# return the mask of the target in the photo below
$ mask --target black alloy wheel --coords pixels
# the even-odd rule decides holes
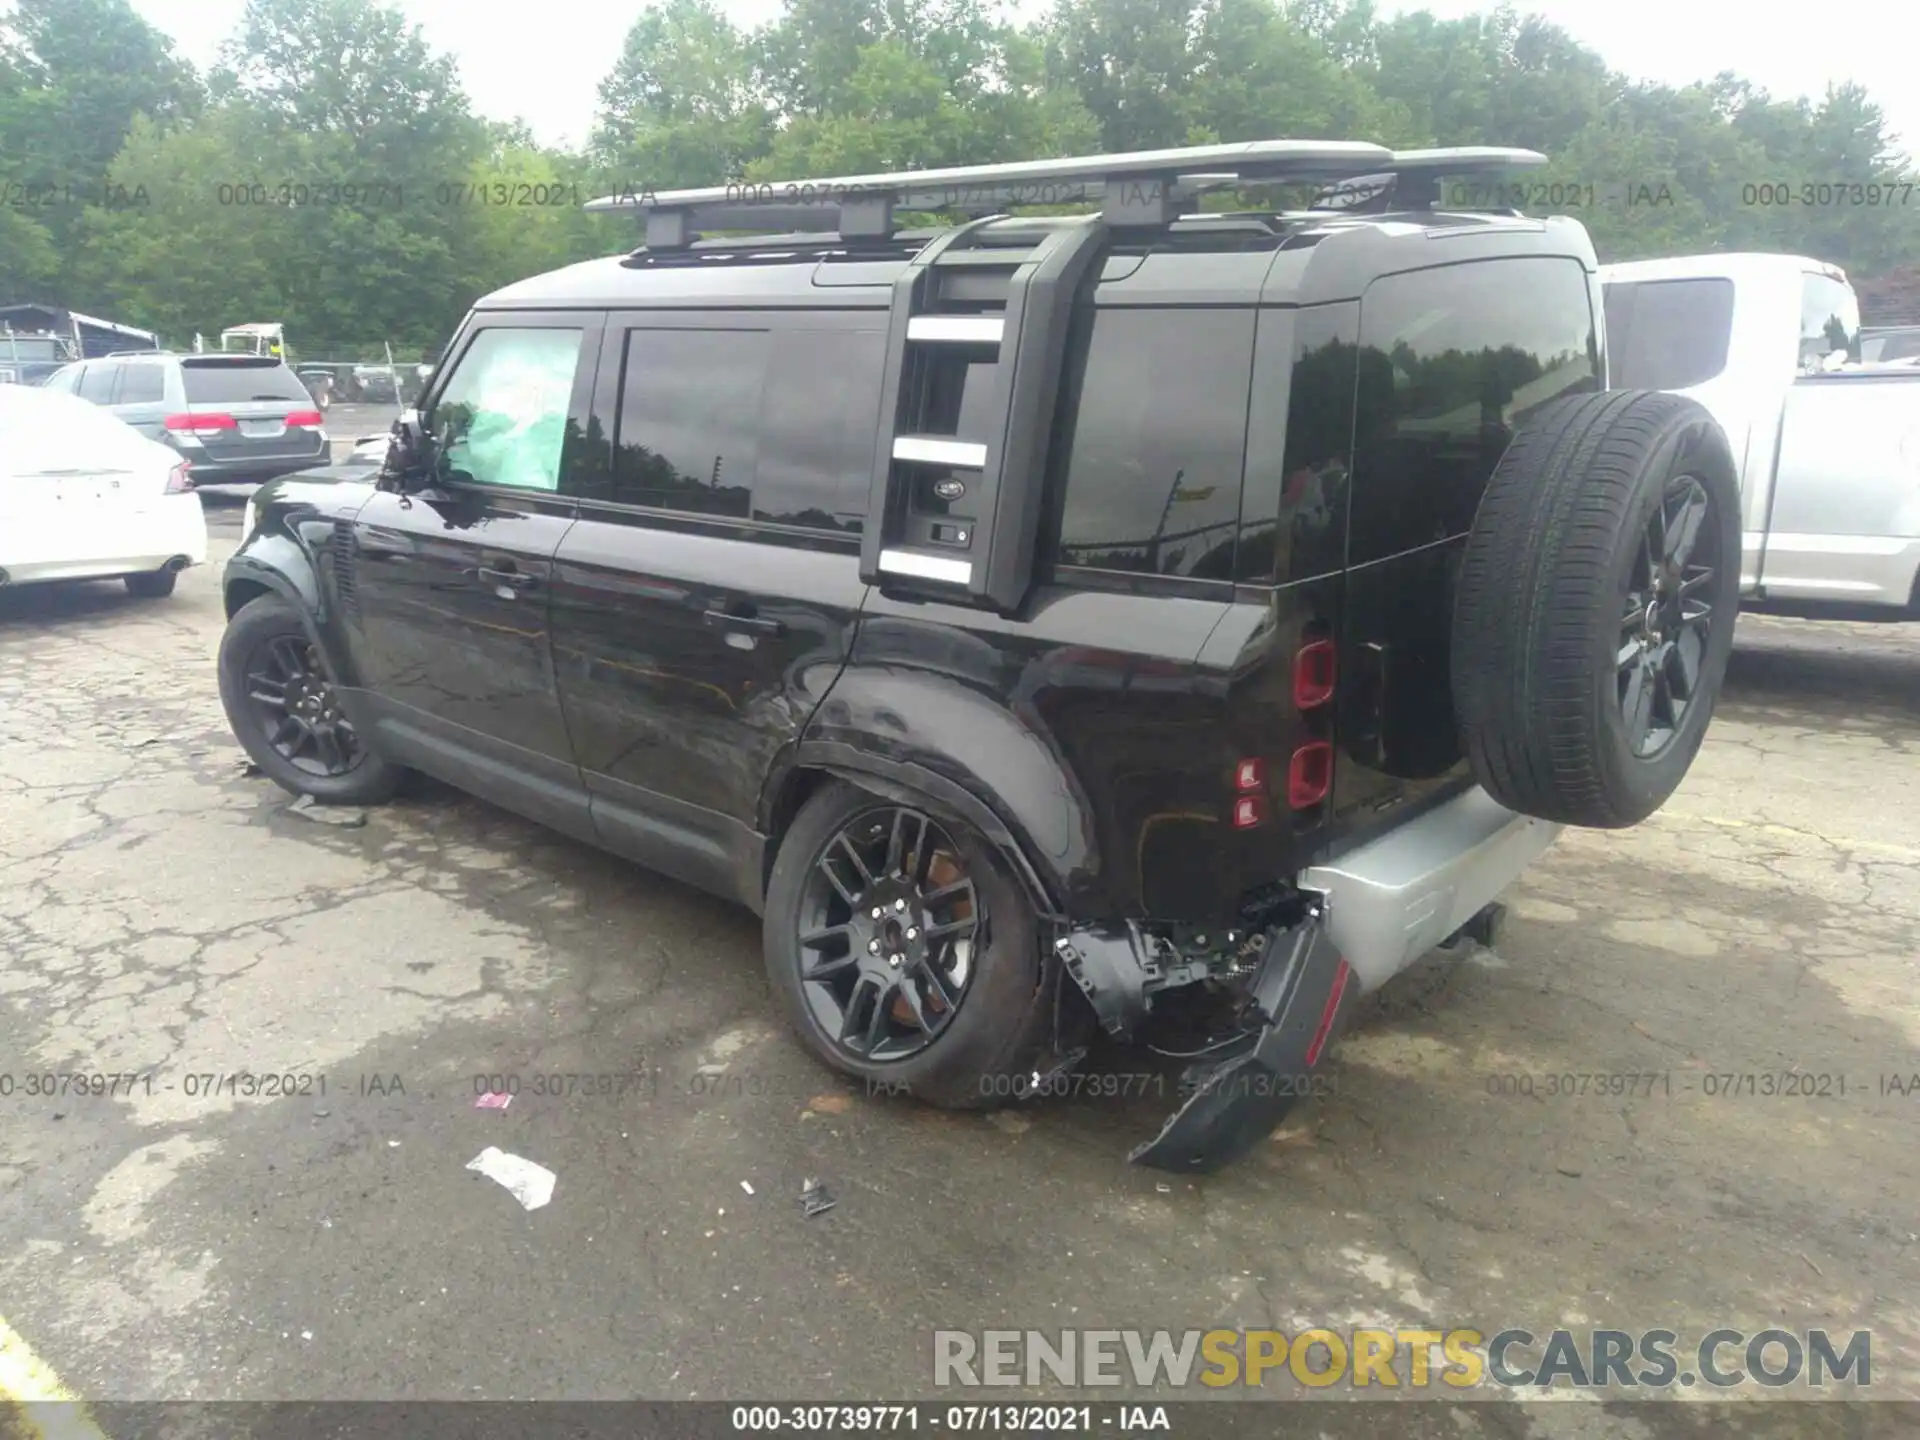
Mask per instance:
[[[799,976],[805,1002],[828,1043],[848,1060],[870,1064],[904,1060],[921,1053],[946,1031],[966,998],[974,976],[984,916],[980,898],[957,843],[941,823],[918,809],[883,805],[854,815],[831,836],[802,882],[798,921]]]
[[[302,636],[281,634],[264,639],[247,658],[245,673],[247,699],[254,718],[271,749],[298,770],[316,777],[336,777],[348,774],[361,764],[366,754],[350,723],[340,708],[332,685],[326,678],[313,645]]]
[[[1717,571],[1727,558],[1717,553],[1720,528],[1713,513],[1714,500],[1698,478],[1684,474],[1674,478],[1648,520],[1630,578],[1618,655],[1618,696],[1629,745],[1637,757],[1650,760],[1672,742],[1697,692],[1713,629],[1719,619],[1713,601]]]

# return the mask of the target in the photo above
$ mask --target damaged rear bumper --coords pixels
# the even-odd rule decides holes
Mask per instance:
[[[1240,1157],[1266,1137],[1309,1087],[1330,1041],[1338,1033],[1358,993],[1351,970],[1329,938],[1322,913],[1316,912],[1300,925],[1273,938],[1253,986],[1253,999],[1265,1023],[1231,1054],[1190,1077],[1193,1092],[1155,1138],[1131,1152],[1132,1162],[1184,1173],[1212,1171]]]
[[[1300,877],[1299,888],[1313,899],[1304,921],[1270,939],[1250,991],[1258,1026],[1205,1067],[1189,1072],[1190,1096],[1152,1141],[1135,1149],[1130,1158],[1136,1163],[1188,1173],[1218,1169],[1258,1144],[1313,1085],[1314,1074],[1358,999],[1476,920],[1555,839],[1561,827],[1510,812],[1476,787],[1388,834]]]
[[[1372,842],[1300,875],[1299,888],[1324,897],[1329,935],[1368,993],[1442,943],[1506,890],[1558,838],[1561,826],[1514,813],[1476,786]]]

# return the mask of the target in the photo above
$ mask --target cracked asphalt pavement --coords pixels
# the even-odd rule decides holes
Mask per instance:
[[[1335,1093],[1305,1106],[1248,1162],[1208,1180],[1176,1180],[1123,1163],[1170,1103],[1151,1093],[1059,1100],[986,1119],[859,1095],[814,1065],[775,1023],[752,917],[471,800],[427,785],[351,827],[314,823],[245,767],[215,695],[219,568],[235,528],[221,516],[210,563],[157,603],[105,584],[0,595],[0,1065],[15,1080],[0,1104],[0,1313],[75,1390],[98,1399],[909,1397],[931,1395],[934,1328],[1449,1326],[1873,1329],[1876,1392],[1920,1398],[1920,1096],[1886,1092],[1883,1079],[1920,1073],[1920,630],[1743,619],[1726,699],[1694,772],[1664,812],[1630,833],[1569,833],[1517,888],[1497,947],[1429,961],[1376,996],[1335,1057]],[[1579,1406],[1457,1406],[1448,1434],[1579,1435]],[[531,1213],[466,1164],[491,1144],[556,1172],[552,1203]],[[50,1071],[149,1077],[113,1095],[28,1096],[25,1076]],[[1547,1076],[1665,1075],[1652,1094],[1549,1096]],[[292,1095],[248,1095],[203,1079],[241,1071],[285,1077]],[[537,1094],[538,1076],[608,1076],[615,1093]],[[475,1109],[476,1091],[508,1076],[520,1092],[506,1111]],[[798,1202],[806,1179],[823,1179],[839,1204],[809,1220]],[[1811,1096],[1760,1093],[1787,1072],[1810,1078]],[[1104,1072],[1137,1073],[1138,1058],[1116,1052]]]

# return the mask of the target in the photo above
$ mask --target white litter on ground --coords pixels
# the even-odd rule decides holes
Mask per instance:
[[[553,1172],[533,1162],[489,1146],[465,1167],[500,1183],[529,1211],[545,1206],[551,1198],[557,1177]]]

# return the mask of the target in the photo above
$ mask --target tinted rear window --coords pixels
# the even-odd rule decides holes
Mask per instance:
[[[1677,390],[1699,385],[1722,373],[1727,361],[1734,296],[1733,282],[1723,277],[1679,280],[1612,283],[1605,286],[1605,318],[1609,356],[1610,385],[1614,388]]]
[[[78,393],[82,398],[98,403],[110,403],[114,381],[118,367],[105,363],[94,363],[84,367],[80,374]]]
[[[660,330],[637,328],[628,331],[612,484],[585,484],[582,494],[652,508],[850,533],[860,531],[869,495],[878,420],[877,394],[885,362],[884,330]]]
[[[1353,497],[1350,509],[1349,564],[1362,564],[1469,531],[1491,475],[1518,428],[1541,406],[1561,396],[1598,390],[1594,321],[1586,271],[1572,258],[1522,257],[1443,266],[1381,277],[1368,288],[1362,302],[1356,395]]]
[[[160,365],[149,363],[126,364],[121,370],[121,383],[116,398],[117,404],[156,403],[162,401],[165,395],[165,377]]]
[[[241,403],[256,401],[310,402],[311,397],[291,370],[282,363],[267,365],[226,362],[202,363],[183,362],[182,369],[187,403]]]
[[[1059,565],[1231,581],[1238,524],[1255,317],[1252,309],[1164,311],[1117,309],[1080,312],[1071,342],[1066,383],[1072,422],[1059,463],[1065,486],[1057,515]]]

